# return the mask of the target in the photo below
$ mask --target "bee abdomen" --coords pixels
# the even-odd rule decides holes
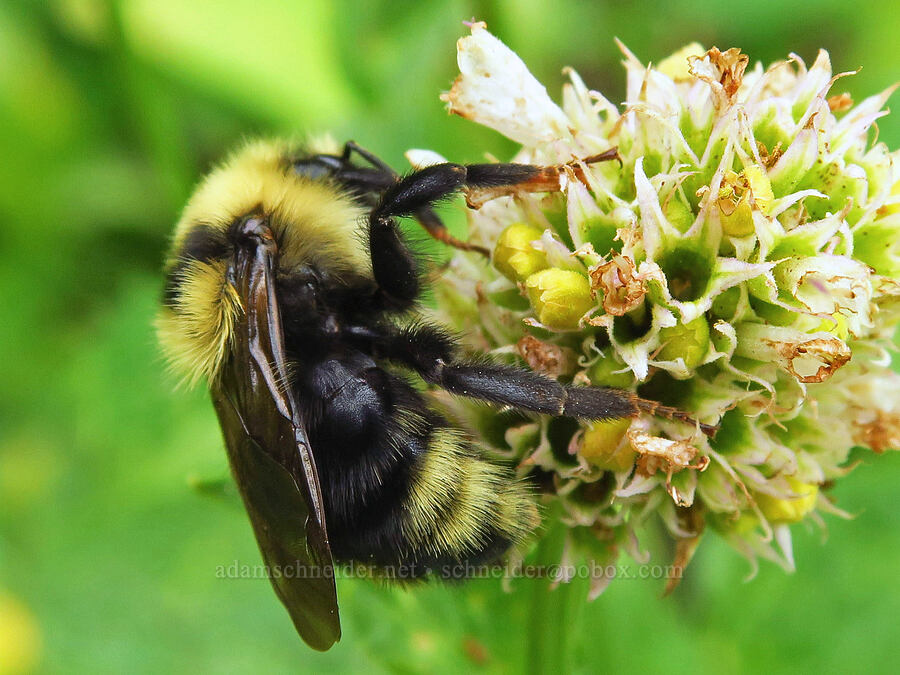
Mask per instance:
[[[322,402],[322,409],[310,416],[315,422],[309,429],[321,482],[331,548],[336,560],[380,567],[382,575],[408,579],[422,577],[461,563],[485,563],[495,561],[511,546],[520,542],[538,525],[537,510],[525,484],[515,480],[509,470],[484,459],[460,431],[450,428],[446,419],[428,408],[422,396],[403,380],[382,370],[361,354],[345,354],[306,368],[305,398]]]
[[[412,471],[403,531],[408,548],[407,557],[419,564],[431,568],[464,562],[475,563],[492,562],[510,547],[522,541],[536,526],[538,521],[537,510],[525,486],[517,481],[503,468],[478,457],[460,432],[446,427],[435,429],[429,439],[428,451],[418,458]]]

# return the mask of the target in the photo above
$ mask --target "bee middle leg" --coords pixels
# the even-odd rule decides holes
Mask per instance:
[[[452,336],[441,329],[426,323],[397,331],[389,329],[360,333],[355,337],[367,340],[374,356],[399,362],[416,371],[428,382],[437,385],[453,394],[475,398],[525,411],[551,415],[593,420],[605,420],[635,417],[642,412],[699,426],[706,435],[715,434],[716,426],[698,423],[684,411],[641,398],[629,391],[602,387],[565,385],[538,373],[507,365],[459,360],[455,355],[456,343]]]
[[[608,420],[635,417],[642,412],[699,427],[702,432],[712,437],[718,427],[698,422],[682,410],[642,398],[627,390],[590,386],[568,386],[536,373],[504,365],[456,362],[438,362],[430,373],[422,373],[426,380],[442,387],[455,394],[472,397],[533,412],[591,420]]]

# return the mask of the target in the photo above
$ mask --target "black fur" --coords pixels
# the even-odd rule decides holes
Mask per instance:
[[[190,229],[175,259],[174,263],[167,271],[164,289],[163,300],[164,304],[172,306],[178,297],[186,269],[194,261],[205,263],[224,258],[229,250],[229,244],[226,233],[204,224],[198,224]]]
[[[449,427],[447,420],[428,408],[420,393],[401,378],[382,370],[372,358],[341,343],[301,350],[296,339],[289,354],[296,366],[295,389],[307,422],[310,441],[315,452],[333,555],[337,561],[370,564],[389,576],[402,567],[404,576],[413,579],[448,569],[452,571],[461,564],[490,561],[508,547],[509,541],[497,530],[485,532],[483,540],[465,558],[430,553],[411,542],[403,528],[406,518],[410,491],[428,453],[435,430]],[[436,520],[451,517],[456,506],[455,495],[463,486],[455,484],[442,505]],[[422,422],[413,428],[402,422],[412,414]]]

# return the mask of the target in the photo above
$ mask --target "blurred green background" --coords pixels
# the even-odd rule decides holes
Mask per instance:
[[[810,63],[819,47],[829,48],[836,72],[865,66],[860,74],[839,84],[858,100],[896,81],[900,17],[893,2],[850,3],[845,0],[787,5],[780,0],[627,3],[550,0],[416,2],[319,0],[291,3],[262,0],[7,1],[0,3],[0,258],[2,377],[0,381],[0,673],[37,672],[332,672],[519,671],[527,665],[529,625],[559,618],[529,615],[543,592],[520,580],[507,595],[491,580],[405,592],[351,579],[339,584],[345,639],[328,654],[313,653],[299,641],[267,581],[217,579],[216,566],[259,561],[248,522],[235,500],[204,497],[190,482],[225,477],[227,469],[215,417],[204,391],[173,393],[156,349],[151,323],[161,288],[160,270],[169,232],[195,180],[245,135],[331,130],[338,139],[353,138],[400,168],[408,147],[430,147],[458,161],[479,160],[485,150],[506,157],[515,149],[496,134],[445,114],[437,96],[455,77],[455,40],[466,31],[460,21],[477,16],[521,55],[556,97],[563,65],[575,65],[589,85],[619,102],[624,96],[624,74],[612,37],[619,36],[642,60],[657,60],[689,41],[736,47],[767,63],[794,50]],[[806,672],[887,671],[896,664],[900,536],[895,486],[900,484],[900,454],[879,457],[859,453],[861,465],[835,488],[839,506],[859,515],[853,522],[828,517],[829,537],[795,526],[797,573],[789,575],[766,563],[755,580],[744,584],[748,563],[712,536],[706,538],[680,589],[661,600],[662,582],[619,580],[593,604],[573,603],[565,619],[576,672]],[[880,121],[881,140],[900,146],[900,114]]]

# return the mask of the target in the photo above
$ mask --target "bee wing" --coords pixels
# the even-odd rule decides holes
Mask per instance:
[[[264,240],[257,245],[238,250],[228,269],[228,293],[236,292],[244,311],[236,321],[230,353],[210,391],[224,434],[229,460],[275,590],[287,609],[301,638],[314,649],[328,650],[341,636],[331,552],[328,542],[318,476],[300,410],[289,387],[280,317],[274,284],[273,263],[275,255],[274,241]]]

